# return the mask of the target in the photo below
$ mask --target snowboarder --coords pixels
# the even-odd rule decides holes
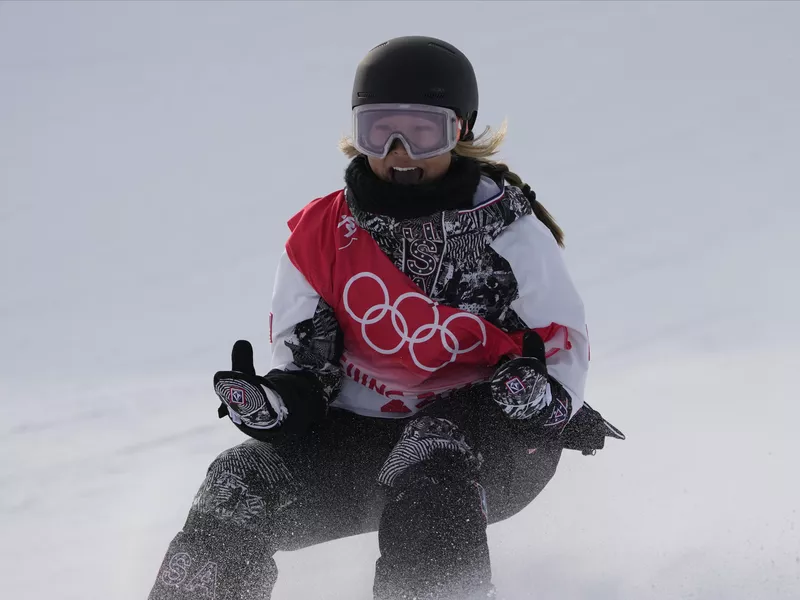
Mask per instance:
[[[353,133],[340,146],[350,160],[342,189],[312,201],[289,221],[290,233],[277,270],[270,317],[272,364],[266,375],[256,374],[251,344],[243,339],[233,345],[231,370],[217,372],[212,383],[221,403],[218,416],[228,418],[251,439],[223,452],[211,464],[180,532],[171,540],[149,599],[268,600],[277,577],[274,554],[348,536],[377,531],[380,555],[375,567],[373,594],[377,600],[493,598],[486,525],[511,517],[530,503],[552,478],[564,448],[591,454],[604,446],[605,437],[625,438],[583,400],[590,350],[582,302],[561,256],[562,231],[528,186],[504,164],[492,160],[504,131],[474,134],[478,108],[478,87],[472,65],[462,52],[443,40],[414,36],[392,39],[372,49],[357,67],[352,95]]]

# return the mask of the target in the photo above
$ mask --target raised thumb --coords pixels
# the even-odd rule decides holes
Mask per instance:
[[[233,345],[232,356],[232,370],[251,375],[256,375],[254,366],[253,349],[249,341],[245,340],[239,340]]]

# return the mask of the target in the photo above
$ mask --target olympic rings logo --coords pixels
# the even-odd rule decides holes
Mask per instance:
[[[388,290],[384,282],[372,272],[361,272],[352,277],[346,284],[343,294],[344,308],[354,321],[361,325],[361,335],[370,348],[383,355],[392,355],[398,353],[407,343],[409,352],[415,365],[425,371],[434,372],[455,361],[459,355],[466,354],[487,343],[487,334],[485,326],[478,316],[465,312],[459,312],[450,316],[441,323],[437,303],[424,295],[414,292],[408,292],[401,295],[391,304]],[[356,315],[350,307],[349,294],[354,282],[364,278],[373,280],[379,285],[383,293],[383,302],[372,306],[361,316]],[[414,332],[410,334],[407,320],[399,308],[404,301],[412,298],[422,300],[433,310],[433,322],[418,327]],[[437,367],[424,366],[416,357],[415,346],[427,342],[433,338],[438,331],[443,349],[451,355],[449,360]],[[391,348],[383,348],[374,343],[367,334],[367,326],[375,324],[384,319],[387,313],[391,313],[391,323],[400,340],[398,344]],[[461,349],[459,338],[447,328],[453,321],[465,318],[477,322],[483,338],[468,348]]]

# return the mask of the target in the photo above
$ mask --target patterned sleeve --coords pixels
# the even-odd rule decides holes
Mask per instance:
[[[272,355],[271,372],[294,373],[313,376],[321,387],[324,402],[331,404],[340,388],[342,377],[340,362],[342,350],[342,331],[330,306],[316,292],[291,262],[284,251],[280,259],[273,294],[270,321],[270,337],[272,345]]]

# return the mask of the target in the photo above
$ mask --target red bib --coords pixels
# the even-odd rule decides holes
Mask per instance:
[[[463,379],[464,369],[493,367],[505,355],[521,355],[521,333],[508,334],[482,318],[465,311],[437,304],[391,262],[368,232],[357,226],[341,190],[312,202],[289,221],[291,234],[286,244],[288,257],[319,295],[332,307],[343,334],[346,353],[369,365],[371,371],[410,388],[440,380]]]

